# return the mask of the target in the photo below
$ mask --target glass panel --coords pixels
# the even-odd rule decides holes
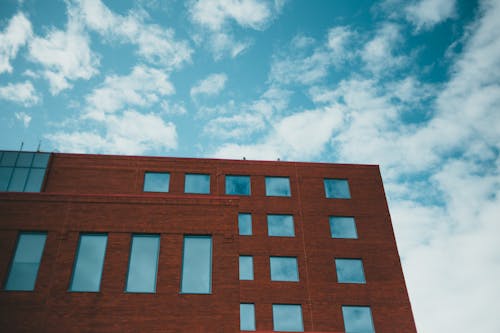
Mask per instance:
[[[26,192],[40,192],[43,182],[45,174],[46,169],[36,168],[32,168],[28,177],[28,178],[25,189],[23,190]]]
[[[233,176],[227,175],[225,178],[226,182],[225,187],[226,185],[226,194],[233,195],[250,195],[251,192],[250,187],[250,176]]]
[[[342,306],[342,308],[344,323],[346,333],[375,333],[372,317],[371,311],[370,307],[364,306]]]
[[[252,235],[252,219],[251,214],[247,213],[242,213],[238,214],[238,221],[239,235]]]
[[[15,163],[17,158],[18,152],[14,152],[6,151],[3,153],[2,159],[0,163],[1,166],[15,166]]]
[[[271,281],[290,281],[295,282],[299,281],[298,267],[297,258],[293,257],[270,257],[270,261]]]
[[[34,153],[22,152],[20,152],[17,160],[16,165],[18,167],[30,167],[32,163]]]
[[[289,196],[291,195],[289,178],[287,177],[267,177],[265,178],[266,190],[266,196]]]
[[[170,174],[168,173],[146,172],[144,182],[144,192],[169,192],[169,184]]]
[[[10,290],[29,291],[34,290],[38,271],[46,239],[46,233],[20,233],[15,253],[5,287],[6,290]]]
[[[253,268],[253,257],[251,256],[240,256],[239,259],[239,279],[242,280],[252,280],[254,279]]]
[[[331,234],[331,238],[340,238],[357,239],[357,232],[354,217],[349,217],[331,216],[329,219]]]
[[[156,286],[156,280],[160,239],[159,235],[133,235],[132,240],[128,274],[126,289],[127,292],[155,292]]]
[[[337,279],[339,283],[366,283],[364,273],[363,267],[362,260],[358,259],[335,259],[335,262],[337,274]]]
[[[348,180],[344,179],[324,179],[324,184],[326,196],[328,198],[332,198],[349,199],[350,197],[350,192],[349,187]]]
[[[268,229],[268,235],[270,236],[295,237],[294,226],[294,221],[292,215],[276,215],[267,215]]]
[[[28,173],[30,169],[28,168],[15,168],[9,185],[8,191],[15,192],[20,192],[24,191],[25,184],[27,179]]]
[[[184,239],[183,262],[182,270],[181,291],[183,293],[208,294],[211,293],[211,280],[212,240],[211,236],[185,236]]]
[[[208,194],[210,193],[210,175],[202,174],[185,174],[185,193]]]
[[[70,288],[71,291],[77,291],[96,292],[100,290],[100,286],[101,278],[105,255],[107,240],[107,235],[88,234],[80,236],[79,244],[75,262],[72,280]]]
[[[35,153],[35,156],[33,162],[33,167],[44,168],[48,167],[47,166],[50,155],[50,153]]]
[[[8,186],[9,182],[12,172],[13,168],[11,167],[0,167],[0,191],[6,191]]]
[[[303,326],[302,312],[301,305],[281,304],[273,304],[273,331],[296,332],[303,332],[304,329]]]
[[[254,304],[251,304],[244,303],[240,304],[240,330],[247,331],[255,331],[256,327],[255,322],[255,308]]]

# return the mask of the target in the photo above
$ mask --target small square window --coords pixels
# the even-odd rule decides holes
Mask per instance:
[[[225,182],[226,194],[231,195],[250,195],[251,193],[250,176],[225,175]]]
[[[328,198],[347,199],[351,199],[349,185],[347,179],[324,179],[324,184],[326,197]]]
[[[266,196],[283,196],[287,197],[291,196],[290,183],[289,178],[287,177],[266,177],[265,179],[266,191]]]
[[[295,235],[293,215],[287,215],[271,214],[267,215],[268,229],[268,236],[294,237]]]
[[[185,174],[185,193],[204,194],[210,194],[210,175],[206,174]]]
[[[251,256],[239,256],[239,279],[242,280],[252,280],[254,279],[253,266],[253,257]]]
[[[170,175],[169,173],[153,172],[146,172],[144,179],[144,192],[169,192],[169,185]]]
[[[292,332],[303,332],[304,330],[303,324],[302,309],[301,305],[289,304],[273,304],[273,331]]]
[[[367,306],[342,306],[343,317],[345,330],[346,333],[375,333],[372,317],[371,309]]]
[[[238,216],[238,223],[239,235],[243,235],[247,236],[252,235],[252,218],[251,214],[247,213],[239,213]]]
[[[358,238],[357,233],[355,221],[353,217],[330,216],[329,220],[331,235],[332,238],[337,238],[356,239]]]
[[[245,331],[255,331],[256,329],[255,318],[255,308],[254,304],[248,303],[241,303],[240,306],[240,330]]]
[[[296,257],[270,257],[270,263],[271,281],[286,281],[295,282],[299,281],[298,265]]]
[[[363,267],[362,260],[360,259],[335,259],[336,270],[337,274],[337,281],[340,283],[358,283],[362,284],[366,283]]]

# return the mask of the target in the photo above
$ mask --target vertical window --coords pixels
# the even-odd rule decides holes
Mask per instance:
[[[126,292],[149,293],[154,293],[156,289],[156,282],[158,261],[160,241],[160,235],[142,234],[136,234],[132,236],[128,273],[126,288]]]
[[[295,235],[293,215],[284,215],[272,214],[267,216],[268,228],[268,236],[294,237]]]
[[[0,191],[27,192],[39,192],[42,186],[50,154],[46,153],[16,152],[6,151],[0,154]]]
[[[239,256],[239,279],[242,280],[252,280],[254,279],[253,268],[253,257],[251,256]]]
[[[299,281],[298,265],[296,257],[270,257],[270,263],[271,281],[288,281],[295,282]]]
[[[185,236],[184,239],[182,268],[181,289],[181,293],[206,294],[211,293],[211,284],[212,238],[211,236]]]
[[[287,304],[273,304],[273,331],[296,332],[304,332],[302,313],[302,309],[301,305]]]
[[[206,194],[210,194],[210,175],[206,174],[185,174],[185,193]]]
[[[5,286],[5,290],[22,291],[30,291],[34,290],[41,259],[46,239],[46,233],[30,232],[22,232],[19,236],[15,252]]]
[[[80,237],[74,265],[73,273],[70,287],[70,291],[87,292],[98,292],[100,289],[100,285],[107,243],[107,235],[103,234],[82,234]]]
[[[225,175],[225,182],[226,194],[231,195],[250,195],[251,193],[250,176]]]
[[[337,281],[340,283],[366,283],[363,267],[362,260],[360,259],[335,259],[336,270],[337,274]]]
[[[371,311],[370,307],[366,306],[342,306],[344,325],[346,333],[375,333],[372,317]]]
[[[332,238],[341,238],[354,239],[358,238],[357,233],[355,222],[354,218],[352,217],[330,216],[329,220],[331,235]]]
[[[144,189],[143,187],[144,192],[169,192],[169,185],[170,175],[169,173],[155,172],[146,172],[144,179]]]
[[[265,179],[266,191],[266,196],[283,196],[287,197],[291,196],[290,183],[289,178],[287,177],[266,177]]]
[[[252,218],[251,214],[247,213],[239,213],[238,216],[238,223],[239,235],[252,235]]]
[[[348,199],[350,198],[350,191],[348,181],[347,179],[324,179],[325,194],[327,198]]]
[[[241,303],[240,306],[240,330],[245,331],[255,331],[256,329],[255,318],[255,308],[254,304],[248,303]]]

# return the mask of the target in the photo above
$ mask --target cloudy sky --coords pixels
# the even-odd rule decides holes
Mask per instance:
[[[500,0],[451,0],[319,1],[253,0],[33,1],[0,0],[0,149],[35,149],[41,143],[41,150],[48,151],[233,158],[366,163],[380,164],[384,179],[400,253],[419,332],[500,332],[500,102]]]

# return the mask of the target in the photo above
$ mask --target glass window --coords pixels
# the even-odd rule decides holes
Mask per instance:
[[[295,236],[293,215],[284,215],[273,214],[267,215],[268,229],[268,236],[294,237]]]
[[[41,189],[43,182],[45,174],[45,169],[36,168],[32,168],[30,171],[25,188],[25,192],[39,192]]]
[[[12,261],[5,287],[6,290],[21,291],[30,291],[34,290],[41,259],[47,235],[46,233],[30,232],[22,232],[19,236],[13,260]]]
[[[50,154],[46,153],[16,152],[7,152],[1,152],[0,173],[0,191],[23,192],[40,192],[43,182],[45,176],[46,168]]]
[[[270,261],[271,281],[290,281],[295,282],[299,281],[298,265],[296,257],[270,257]]]
[[[340,238],[357,239],[357,232],[354,218],[352,217],[330,216],[329,220],[331,235],[332,238]]]
[[[324,179],[324,184],[326,196],[328,198],[348,199],[351,197],[349,187],[348,180],[344,179]]]
[[[210,193],[210,175],[206,174],[185,174],[185,193],[208,194]]]
[[[247,213],[239,213],[238,216],[238,223],[239,235],[252,235],[252,218],[251,214]]]
[[[24,152],[20,152],[17,159],[16,166],[21,167],[31,167],[32,162],[34,153]]]
[[[156,281],[160,240],[160,235],[141,234],[137,234],[132,236],[130,257],[129,262],[128,275],[126,285],[126,292],[133,292],[154,293],[156,289]]]
[[[302,332],[304,331],[302,315],[302,309],[301,305],[287,304],[273,304],[273,331],[296,332]]]
[[[242,280],[252,280],[254,279],[253,268],[253,257],[251,256],[239,256],[239,279]]]
[[[250,176],[242,176],[230,175],[226,175],[225,182],[226,194],[231,195],[250,195],[251,193]]]
[[[361,259],[335,259],[336,270],[337,274],[337,281],[340,283],[366,283],[364,273],[362,261]]]
[[[28,175],[30,168],[26,168],[22,167],[24,168],[15,168],[11,178],[10,183],[8,189],[8,191],[15,192],[21,192],[25,189],[24,188]]]
[[[0,167],[0,191],[6,191],[8,187],[9,182],[11,177],[12,172],[14,168],[10,167]]]
[[[211,284],[212,238],[211,236],[185,236],[184,238],[183,259],[182,266],[181,293],[207,294],[211,293]]]
[[[366,306],[342,306],[344,325],[346,333],[375,333],[372,317],[371,311],[370,307]]]
[[[266,196],[284,196],[288,197],[291,196],[290,183],[289,178],[287,177],[266,177],[265,179],[266,191]]]
[[[151,172],[146,172],[144,180],[144,192],[169,192],[169,185],[170,175],[169,173]]]
[[[240,304],[240,330],[245,331],[254,331],[256,330],[255,319],[255,308],[254,304],[248,303],[244,303]]]
[[[36,168],[46,168],[49,160],[50,154],[48,153],[36,153],[33,160],[33,164],[32,166]]]
[[[3,154],[2,159],[0,163],[1,166],[15,166],[16,160],[17,160],[18,152],[5,151]]]
[[[70,291],[89,292],[98,292],[100,289],[100,285],[107,243],[107,234],[82,234],[80,237],[73,272],[70,288]]]

